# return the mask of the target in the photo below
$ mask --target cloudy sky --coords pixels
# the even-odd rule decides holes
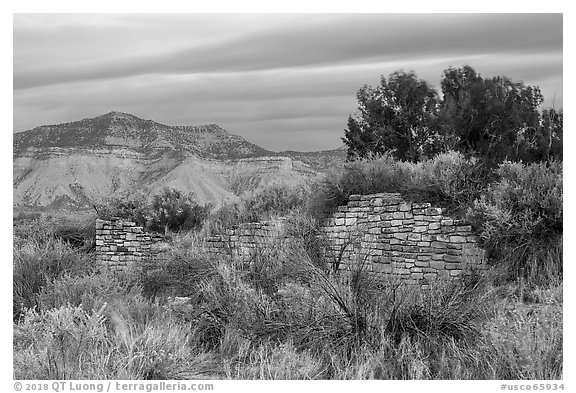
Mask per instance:
[[[99,115],[114,110],[172,125],[194,125],[216,123],[231,132],[271,150],[321,150],[339,147],[348,116],[356,107],[356,91],[364,84],[376,85],[380,77],[400,69],[411,70],[438,88],[443,69],[469,64],[485,77],[502,75],[542,88],[546,106],[562,107],[562,14],[193,14],[181,15],[159,14],[15,14],[14,19],[14,133],[40,125],[66,122]]]

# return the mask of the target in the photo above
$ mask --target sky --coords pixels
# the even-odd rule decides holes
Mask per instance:
[[[348,116],[356,110],[356,93],[363,84],[376,85],[381,78],[397,70],[412,71],[438,89],[443,69],[471,65],[484,77],[502,75],[540,88],[545,98],[544,107],[563,107],[563,14],[372,14],[15,14],[13,18],[13,131],[17,132],[43,125],[73,121],[96,116],[112,111],[121,111],[169,125],[196,125],[216,123],[230,132],[270,150],[325,150],[340,147]]]

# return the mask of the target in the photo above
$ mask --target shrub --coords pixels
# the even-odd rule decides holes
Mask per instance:
[[[314,216],[324,216],[332,212],[337,206],[346,204],[351,194],[396,193],[400,193],[408,200],[432,202],[454,210],[466,211],[466,206],[472,202],[482,191],[490,178],[490,170],[479,161],[473,158],[466,159],[461,153],[449,152],[437,156],[432,159],[417,163],[401,162],[387,155],[372,159],[355,161],[345,164],[343,171],[330,174],[313,186],[315,192],[308,209]]]
[[[156,231],[162,231],[166,234],[168,230],[174,231],[196,229],[200,227],[207,216],[210,209],[209,205],[203,206],[199,205],[194,199],[193,194],[186,194],[176,189],[165,189],[159,193],[153,196],[149,209],[149,228]]]
[[[67,220],[61,223],[57,224],[53,230],[55,237],[67,243],[71,246],[85,251],[95,251],[95,222],[94,217],[82,220]]]
[[[520,163],[502,163],[497,172],[500,177],[499,181],[493,184],[489,188],[474,204],[468,211],[468,217],[480,231],[480,238],[494,261],[507,264],[512,277],[523,275],[537,281],[541,279],[545,281],[554,278],[545,276],[538,278],[538,272],[554,272],[558,275],[562,274],[561,246],[563,227],[562,198],[562,164],[557,162],[524,165]],[[546,264],[553,266],[542,266]],[[533,258],[537,255],[538,259]]]
[[[150,202],[142,192],[134,194],[126,194],[113,197],[103,204],[95,206],[99,217],[103,219],[118,217],[135,222],[139,225],[154,231],[166,234],[168,230],[174,231],[198,229],[207,217],[210,210],[210,205],[201,206],[196,202],[192,193],[187,194],[173,188],[166,188],[152,196]]]
[[[227,230],[241,223],[250,221],[250,216],[243,202],[232,202],[224,204],[219,208],[211,213],[206,220],[202,229],[202,234],[205,236],[211,236],[224,233]]]
[[[273,215],[282,215],[305,206],[307,201],[309,192],[308,188],[303,185],[291,186],[279,183],[275,183],[246,195],[243,199],[249,219],[256,221],[268,218]]]
[[[94,311],[99,308],[105,303],[138,293],[138,291],[133,291],[133,285],[126,276],[113,273],[114,272],[100,272],[102,273],[76,276],[65,275],[55,279],[48,283],[40,292],[38,296],[38,305],[40,310],[48,310],[68,305],[76,307],[81,307],[87,311]]]
[[[410,165],[410,179],[402,192],[410,199],[416,199],[433,203],[447,208],[455,213],[464,214],[468,206],[483,192],[493,176],[489,167],[475,157],[467,158],[461,153],[453,151],[438,155],[431,159],[425,160],[419,163]]]
[[[29,310],[20,324],[15,327],[14,338],[14,378],[19,379],[92,379],[197,379],[202,377],[202,373],[209,372],[209,364],[190,347],[191,331],[189,324],[176,321],[168,310],[151,309],[148,304],[141,305],[142,300],[135,299],[124,307],[102,305],[100,309],[88,312],[81,307],[65,306],[40,313],[36,311]],[[133,314],[137,313],[144,305],[146,318],[134,319]]]
[[[127,192],[117,195],[111,197],[104,202],[95,206],[99,218],[104,219],[110,219],[116,217],[118,217],[135,222],[139,225],[145,227],[148,221],[149,209],[146,195],[140,191],[138,192]]]
[[[17,319],[22,315],[23,309],[39,306],[37,296],[46,284],[67,274],[73,276],[85,274],[91,272],[94,264],[90,256],[72,248],[66,243],[41,233],[39,237],[27,239],[26,243],[15,243],[13,254],[13,318]]]
[[[210,214],[205,223],[203,229],[203,235],[213,235],[221,233],[236,226],[241,223],[261,221],[266,220],[279,215],[286,215],[299,210],[305,210],[309,199],[310,191],[309,187],[304,184],[300,184],[293,186],[281,183],[273,183],[264,187],[260,187],[253,191],[244,193],[239,201],[225,204]]]
[[[378,158],[345,163],[343,170],[335,170],[324,177],[311,187],[314,191],[307,209],[311,215],[321,218],[331,213],[339,206],[347,203],[351,194],[367,194],[383,192],[399,192],[403,190],[403,185],[409,177],[404,168],[395,159],[388,155],[384,155]]]

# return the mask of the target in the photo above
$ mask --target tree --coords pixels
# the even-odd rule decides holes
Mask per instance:
[[[526,139],[534,139],[541,130],[538,107],[544,99],[538,87],[527,86],[520,82],[514,82],[502,75],[484,80],[471,66],[465,66],[459,69],[451,68],[445,70],[441,85],[443,95],[441,117],[444,121],[445,133],[458,137],[458,148],[465,152],[479,155],[490,161],[499,162],[506,159],[517,160],[526,156]]]
[[[439,101],[437,92],[424,81],[418,78],[414,72],[397,71],[391,74],[388,78],[382,77],[379,86],[375,88],[365,85],[357,93],[358,107],[357,113],[348,119],[348,127],[345,131],[344,143],[348,146],[348,157],[352,159],[365,157],[371,155],[381,155],[387,152],[391,153],[397,158],[403,160],[418,161],[421,157],[433,154],[440,136],[435,126]]]

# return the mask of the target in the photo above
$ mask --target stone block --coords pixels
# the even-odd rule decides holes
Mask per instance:
[[[440,226],[452,226],[454,222],[452,219],[445,219],[441,220],[440,224],[442,225]]]
[[[445,270],[449,270],[462,269],[463,266],[462,263],[446,263],[445,268]]]
[[[412,230],[416,233],[423,233],[427,231],[427,227],[425,226],[414,226]]]
[[[403,212],[406,212],[411,210],[412,208],[412,204],[410,203],[401,203],[399,206],[399,210]]]
[[[391,226],[394,227],[401,226],[402,224],[402,220],[393,220],[391,221],[390,222]]]
[[[430,267],[433,268],[440,270],[444,269],[446,264],[444,262],[440,261],[431,261],[430,263]]]
[[[434,208],[430,207],[426,209],[426,215],[429,216],[437,216],[442,214],[442,209],[440,208]]]
[[[424,261],[416,260],[414,264],[415,264],[416,267],[422,268],[422,267],[426,268],[430,266],[430,265],[429,261]]]
[[[431,207],[431,204],[429,203],[412,203],[412,208],[415,209],[425,209]]]
[[[435,230],[440,229],[440,223],[435,222],[431,222],[428,226],[428,229],[431,230]]]
[[[408,234],[406,233],[394,233],[393,236],[395,239],[406,240],[408,236]]]
[[[356,224],[357,220],[357,218],[346,218],[345,221],[345,225],[347,226],[351,226],[355,224]]]
[[[448,255],[444,255],[443,258],[444,261],[449,262],[461,262],[461,258],[460,256]]]
[[[441,249],[446,248],[446,244],[448,243],[438,241],[434,241],[432,242],[431,243],[431,247],[437,249]]]
[[[465,243],[466,241],[466,237],[460,236],[450,236],[450,243]]]

